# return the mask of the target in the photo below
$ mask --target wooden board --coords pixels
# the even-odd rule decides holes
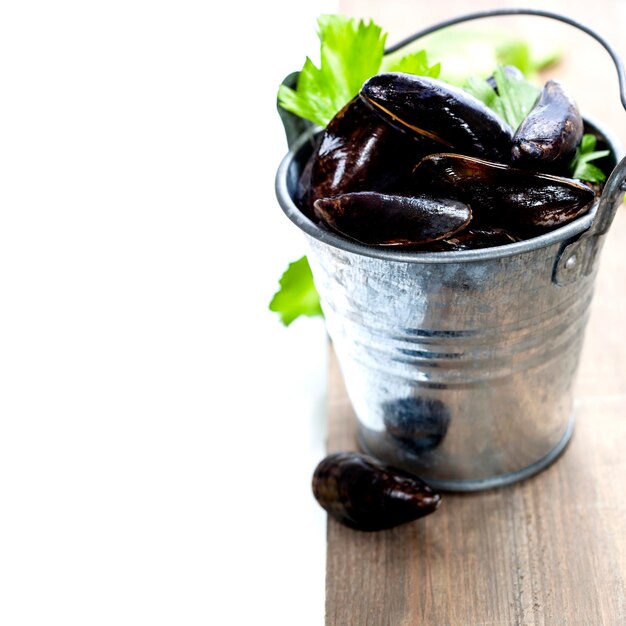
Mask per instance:
[[[602,253],[597,286],[576,386],[577,420],[574,438],[563,456],[544,472],[520,484],[476,494],[448,494],[438,512],[415,523],[379,533],[356,533],[329,519],[328,528],[327,575],[327,625],[405,626],[410,624],[457,625],[626,625],[626,362],[626,208],[620,208]],[[354,449],[355,418],[334,358],[331,352],[328,403],[328,451]],[[381,2],[343,3],[347,13],[378,18],[392,12]],[[623,127],[626,114],[616,106],[614,116],[605,112],[605,120],[618,128]],[[396,24],[409,5],[392,3]],[[468,10],[451,1],[444,12],[449,15]],[[604,23],[610,31],[609,12],[599,21],[597,10],[590,21]],[[441,9],[429,14],[428,23],[445,16]],[[610,67],[598,80],[614,80]],[[616,9],[617,3],[599,2],[595,6]],[[606,94],[595,92],[596,102],[604,101]],[[558,9],[557,3],[541,3],[546,8]],[[585,22],[585,15],[573,15]]]

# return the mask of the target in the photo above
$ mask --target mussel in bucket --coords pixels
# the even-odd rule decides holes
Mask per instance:
[[[363,243],[369,244],[400,247],[408,247],[426,243],[452,236],[465,228],[470,222],[472,213],[468,205],[451,199],[441,199],[425,195],[404,196],[398,195],[389,195],[376,192],[354,192],[328,198],[317,199],[314,203],[314,214],[328,226],[338,232]]]
[[[546,83],[536,104],[518,128],[513,138],[512,163],[522,167],[527,167],[542,171],[558,171],[570,162],[583,135],[583,121],[577,105],[557,81],[551,80]]]
[[[345,106],[331,121],[323,132],[317,148],[306,166],[302,178],[306,178],[303,186],[309,191],[300,195],[301,208],[311,216],[314,202],[319,198],[330,197],[349,192],[398,190],[409,177],[413,167],[420,157],[437,150],[436,144],[402,132],[374,113],[360,98],[356,97]]]
[[[361,97],[383,115],[389,123],[408,132],[427,137],[445,148],[438,151],[455,152],[499,160],[508,158],[513,130],[495,113],[479,100],[464,90],[435,79],[403,73],[387,73],[374,76],[365,82],[361,90]]]
[[[595,198],[594,192],[586,185],[574,180],[551,175],[534,173],[502,164],[456,154],[435,154],[423,158],[415,169],[416,188],[425,188],[465,202],[471,206],[476,221],[504,227],[511,226],[529,226],[543,228],[558,227],[571,221],[589,209]]]
[[[515,132],[492,110],[466,91],[435,79],[400,73],[384,73],[366,80],[357,96],[336,115],[323,132],[300,180],[300,207],[310,218],[339,233],[364,244],[433,251],[452,251],[504,245],[565,225],[590,209],[599,190],[560,174],[567,174],[584,129],[577,106],[556,81],[548,81],[536,103]],[[506,68],[506,74],[519,81],[519,70]]]

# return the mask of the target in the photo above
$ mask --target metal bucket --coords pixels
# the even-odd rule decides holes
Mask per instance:
[[[282,162],[276,177],[277,197],[287,216],[307,235],[311,268],[351,403],[358,418],[358,438],[361,449],[392,465],[413,472],[440,489],[471,491],[507,484],[537,473],[557,457],[570,439],[574,423],[572,389],[592,297],[598,255],[608,228],[625,192],[626,159],[616,164],[622,150],[609,134],[587,120],[585,125],[601,135],[612,153],[611,172],[600,201],[584,216],[563,227],[529,240],[494,248],[453,252],[396,252],[355,243],[318,227],[301,213],[293,201],[298,176],[311,150],[311,142],[303,137]]]

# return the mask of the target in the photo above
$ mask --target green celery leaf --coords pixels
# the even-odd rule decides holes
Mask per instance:
[[[526,77],[530,78],[535,76],[538,72],[554,65],[559,62],[563,55],[563,50],[560,46],[545,48],[541,51],[537,49],[537,44],[533,47],[529,41],[521,40],[508,40],[500,44],[496,49],[496,57],[499,64],[506,65],[512,65],[518,67]]]
[[[591,134],[584,134],[575,156],[570,165],[570,169],[572,178],[594,183],[601,183],[606,180],[606,176],[600,168],[590,163],[591,161],[603,158],[610,154],[610,150],[605,150],[595,151],[597,141],[595,136]]]
[[[563,55],[563,49],[560,47],[554,47],[543,50],[540,55],[538,49],[532,49],[530,41],[521,40],[512,40],[504,42],[496,48],[496,57],[499,64],[504,65],[512,65],[520,69],[527,78],[532,78],[540,71],[554,65],[559,62]]]
[[[289,148],[293,146],[297,139],[305,133],[311,131],[314,126],[310,121],[298,116],[278,105],[277,109],[282,122]],[[293,72],[284,79],[282,85],[292,88],[296,86],[299,72]]]
[[[337,111],[358,93],[364,81],[371,76],[377,73],[381,65],[386,37],[381,28],[370,20],[367,24],[362,20],[358,21],[340,15],[323,15],[318,18],[319,34],[321,42],[321,69],[330,87],[335,87]]]
[[[511,76],[506,73],[504,67],[500,65],[492,72],[497,86],[497,93],[486,80],[476,77],[470,77],[463,86],[466,91],[484,103],[503,118],[511,127],[515,131],[533,107],[540,92],[538,87],[525,79]]]
[[[318,95],[311,94],[305,99],[301,98],[295,90],[285,85],[280,85],[278,92],[278,101],[280,106],[284,109],[316,124],[320,126],[325,126],[332,117],[334,109],[330,108],[328,102]]]
[[[511,127],[515,131],[528,114],[533,107],[539,95],[540,91],[538,87],[524,79],[519,78],[506,74],[504,66],[500,65],[494,71],[494,78],[498,89],[498,93],[494,108],[504,119]]]
[[[509,65],[517,67],[526,76],[532,75],[535,71],[529,43],[523,40],[511,40],[499,45],[496,49],[496,57],[500,65]]]
[[[580,152],[584,154],[585,153],[589,153],[595,151],[596,146],[597,142],[597,138],[592,134],[587,133],[583,135],[580,145]]]
[[[487,81],[474,76],[469,78],[467,82],[464,86],[464,89],[469,93],[485,104],[490,108],[494,109],[494,103],[497,97],[497,93]]]
[[[523,39],[516,37],[512,39],[512,33],[504,29],[486,25],[482,26],[474,24],[460,24],[439,30],[407,46],[404,51],[422,48],[428,51],[428,56],[432,63],[440,62],[442,66],[441,80],[462,87],[470,76],[474,75],[486,78],[497,64],[516,65],[520,62],[529,64],[531,70],[526,77],[533,78],[538,70],[543,69],[546,65],[555,63],[563,56],[564,46],[555,38],[549,41],[539,32],[529,32]],[[524,55],[528,60],[524,62]]]
[[[593,183],[601,183],[606,180],[606,176],[602,170],[596,166],[589,163],[585,163],[583,167],[579,167],[574,177],[580,180]]]
[[[379,71],[382,60],[386,35],[379,26],[372,21],[366,23],[362,20],[358,21],[341,15],[321,15],[318,19],[318,34],[320,41],[320,65],[319,69],[308,57],[299,75],[295,90],[283,84],[279,89],[278,100],[281,107],[324,127],[334,115],[358,93],[364,81]]]
[[[313,278],[307,258],[304,256],[298,260],[289,264],[288,268],[283,274],[279,282],[280,288],[275,294],[269,306],[270,310],[279,314],[283,324],[287,326],[300,316],[323,316],[318,293],[313,282]]]
[[[394,57],[384,57],[383,60],[381,70],[385,72],[400,72],[435,78],[439,77],[441,66],[440,62],[430,67],[428,64],[427,54],[425,50],[420,50],[398,58]]]

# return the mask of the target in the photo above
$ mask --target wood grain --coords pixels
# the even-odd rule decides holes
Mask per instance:
[[[405,626],[410,625],[626,625],[626,340],[624,330],[626,315],[626,209],[620,208],[604,247],[576,388],[577,420],[574,438],[563,456],[541,474],[511,487],[474,494],[448,494],[437,513],[415,523],[379,533],[356,533],[329,519],[328,527],[326,624],[331,625]],[[355,420],[337,365],[331,353],[328,401],[328,451],[354,449]],[[417,3],[343,2],[344,13],[376,18],[399,38],[420,26],[410,15]],[[623,2],[595,2],[592,15],[580,3],[546,2],[533,5],[565,12],[605,32],[616,32],[616,18],[625,16]],[[598,116],[623,139],[626,115],[614,101],[617,91],[615,86],[587,94],[587,107],[599,110]],[[426,23],[469,10],[467,4],[454,1],[430,10]],[[559,69],[564,81],[582,83],[569,61]],[[615,78],[605,58],[605,71],[596,73],[595,80],[608,85]],[[473,3],[471,10],[483,8],[486,3]]]

